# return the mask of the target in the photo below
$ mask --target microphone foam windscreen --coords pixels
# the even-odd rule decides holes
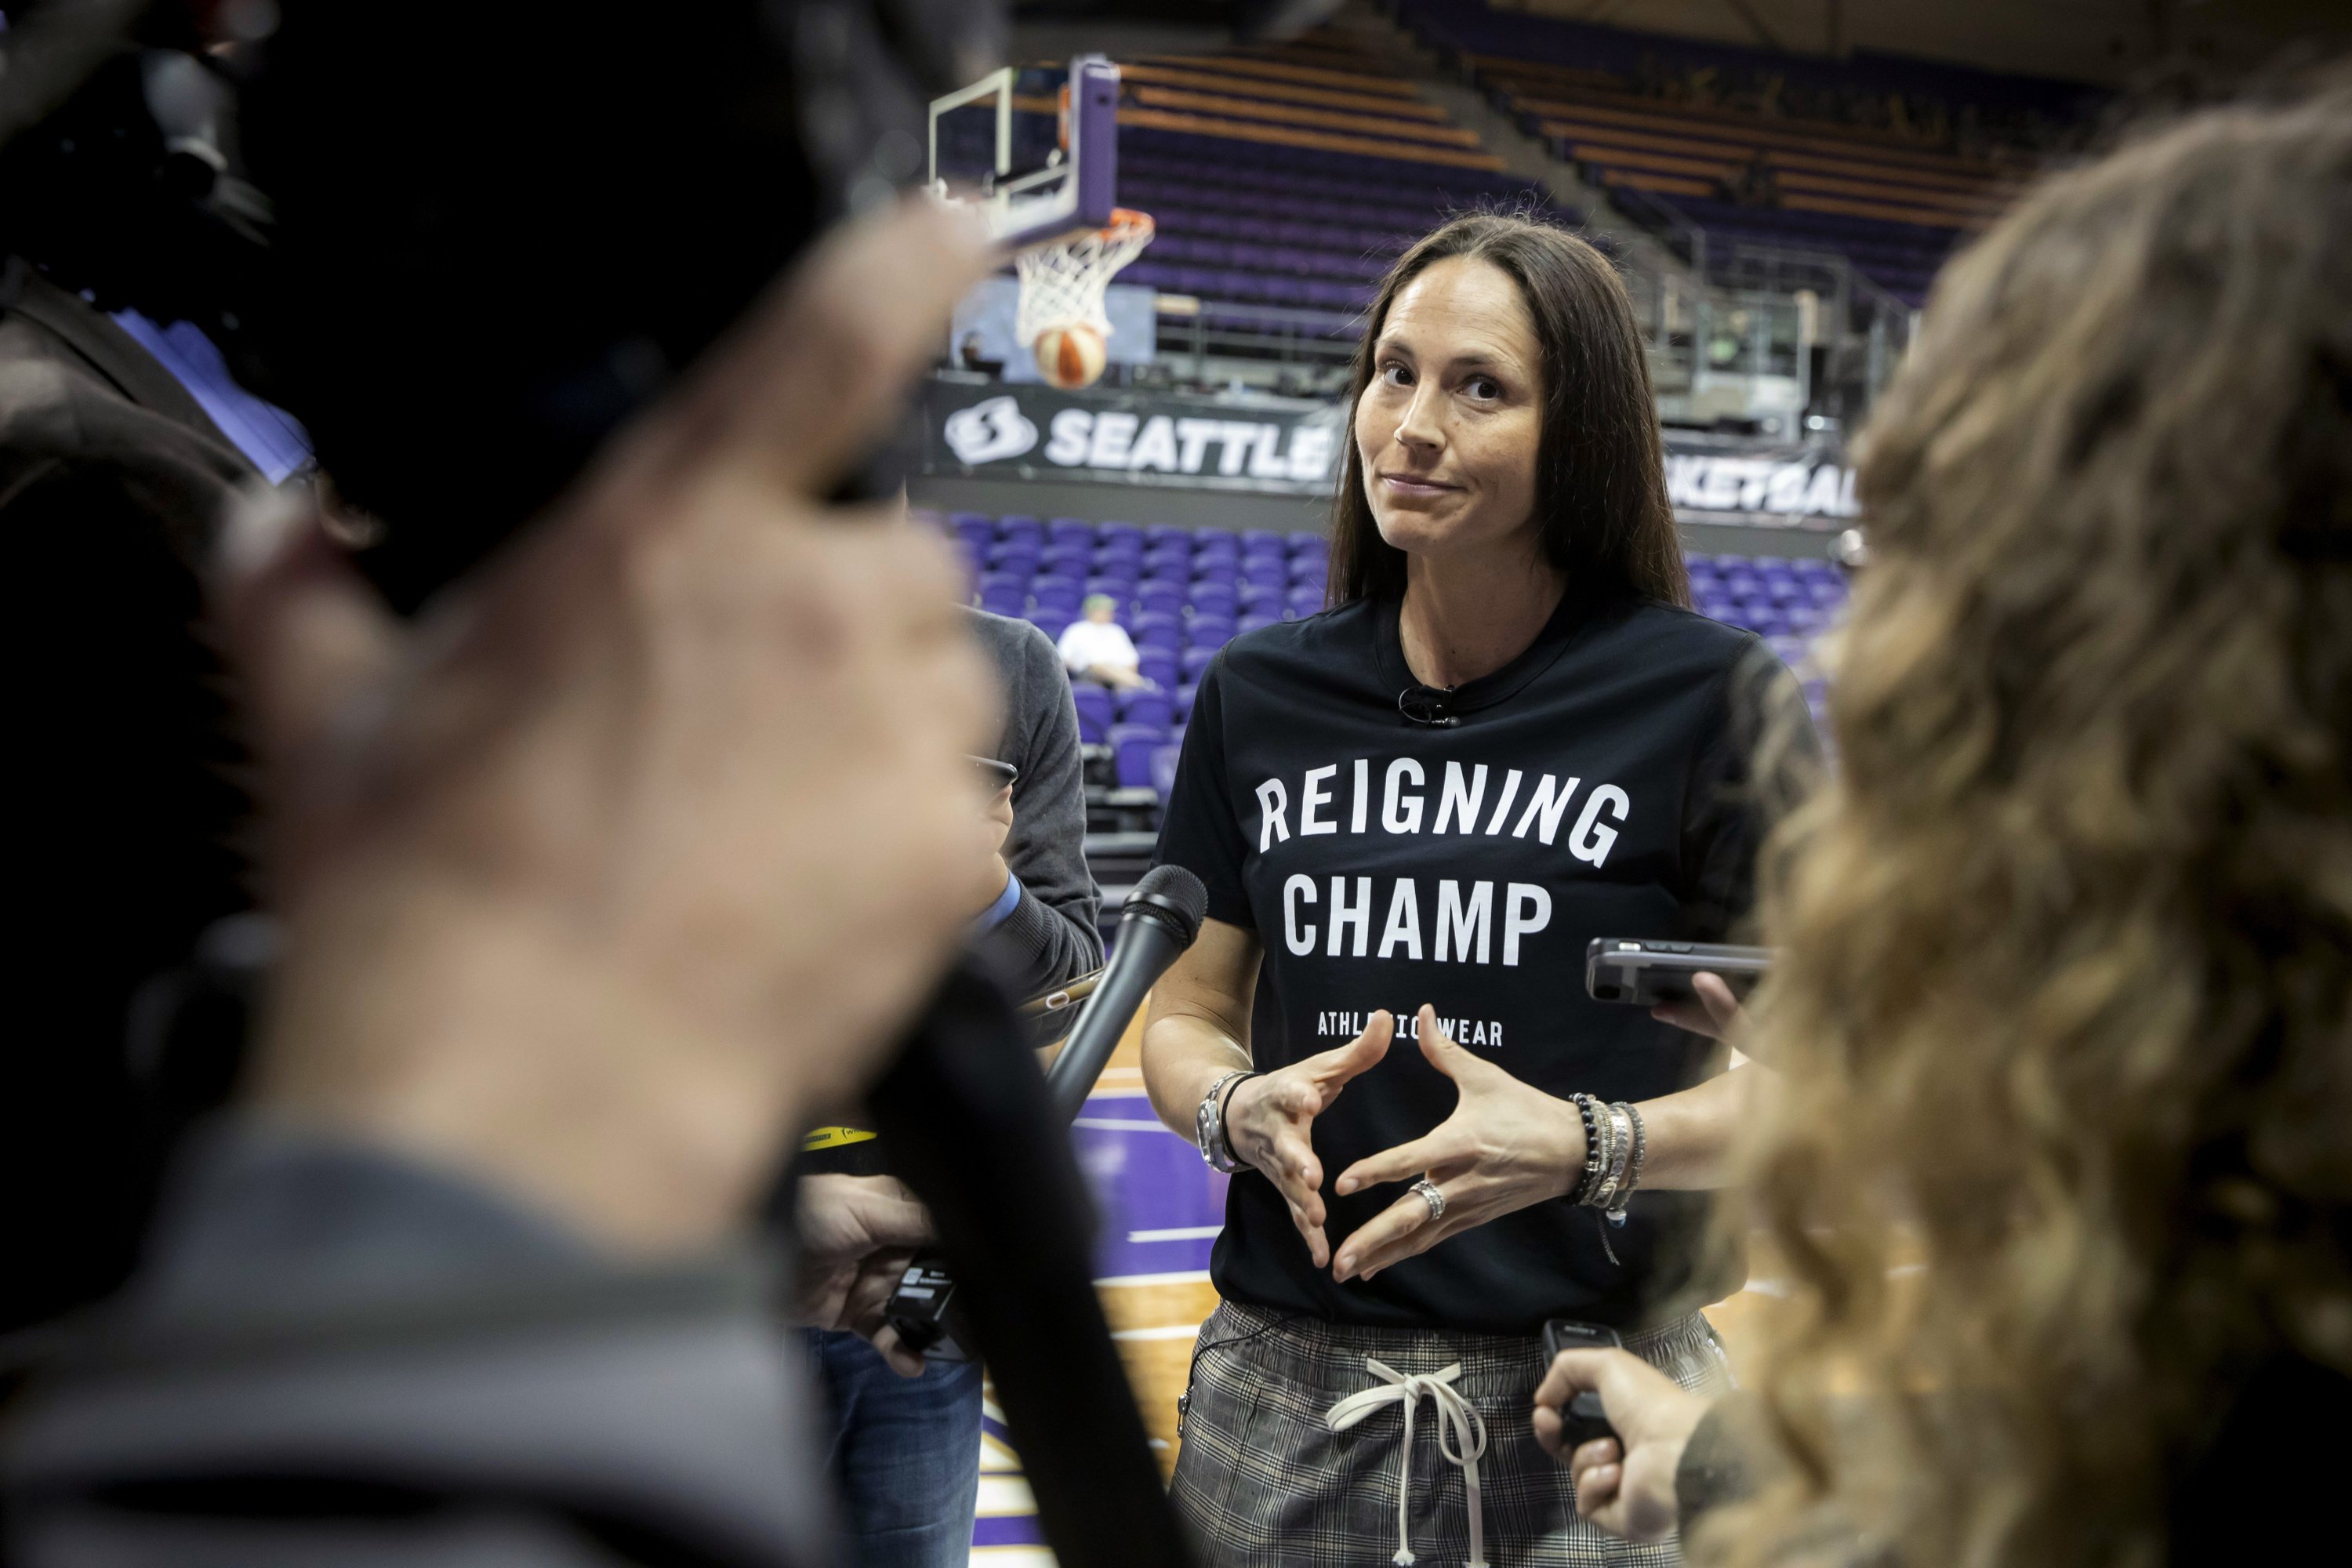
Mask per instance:
[[[1149,900],[1180,919],[1181,942],[1187,946],[1194,940],[1206,912],[1207,894],[1204,886],[1197,876],[1179,865],[1164,864],[1149,870],[1138,883],[1129,898]]]

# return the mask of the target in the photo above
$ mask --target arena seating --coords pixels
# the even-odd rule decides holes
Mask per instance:
[[[2005,205],[2032,171],[2033,151],[2060,140],[2083,120],[2091,95],[2075,87],[1858,52],[1845,61],[1766,53],[1491,9],[1466,0],[1397,0],[1399,21],[1471,73],[1496,104],[1591,183],[1624,195],[1621,204],[1636,218],[1687,221],[1716,239],[1842,253],[1881,286],[1914,305],[1953,246]]]
[[[1154,807],[1167,794],[1201,672],[1224,644],[1245,631],[1320,612],[1328,597],[1328,548],[1321,533],[1187,528],[961,511],[923,514],[953,539],[973,585],[971,603],[991,612],[1028,620],[1055,640],[1078,614],[1085,595],[1110,595],[1155,689],[1116,693],[1083,681],[1074,688],[1082,742],[1088,748],[1097,803],[1110,807]],[[1713,618],[1759,632],[1785,663],[1802,671],[1809,641],[1829,626],[1845,601],[1846,584],[1838,568],[1823,559],[1693,554],[1688,557],[1695,609]],[[1821,686],[1811,681],[1807,692],[1819,707]]]

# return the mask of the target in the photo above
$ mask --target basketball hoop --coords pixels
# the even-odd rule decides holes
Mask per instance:
[[[1156,226],[1148,213],[1116,207],[1106,226],[1022,251],[1014,258],[1020,287],[1015,324],[1016,340],[1032,347],[1047,331],[1081,325],[1106,338],[1111,330],[1103,301],[1109,280],[1150,242]]]

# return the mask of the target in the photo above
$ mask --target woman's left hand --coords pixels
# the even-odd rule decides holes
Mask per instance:
[[[1457,1045],[1440,1027],[1433,1007],[1424,1005],[1419,1015],[1419,1045],[1427,1060],[1456,1083],[1461,1097],[1453,1114],[1425,1136],[1360,1161],[1339,1174],[1335,1190],[1343,1196],[1379,1184],[1429,1178],[1445,1202],[1442,1216],[1433,1217],[1427,1200],[1412,1191],[1345,1239],[1333,1261],[1334,1279],[1368,1278],[1449,1237],[1524,1207],[1565,1194],[1575,1186],[1586,1155],[1582,1120],[1573,1102],[1545,1094]]]

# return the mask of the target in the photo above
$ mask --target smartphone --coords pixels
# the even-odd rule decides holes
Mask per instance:
[[[1023,1002],[1017,1012],[1034,1047],[1050,1045],[1066,1037],[1106,971],[1102,966]]]
[[[1769,971],[1774,955],[1769,948],[1622,938],[1596,938],[1587,946],[1587,992],[1594,1000],[1646,1006],[1693,999],[1692,977],[1701,972],[1716,973],[1727,982],[1736,996],[1744,998]]]
[[[1570,1450],[1598,1438],[1617,1436],[1597,1391],[1586,1390],[1576,1394],[1561,1411],[1564,1444]],[[1622,1340],[1615,1331],[1601,1325],[1563,1319],[1547,1321],[1543,1331],[1546,1368],[1563,1350],[1622,1348]]]
[[[992,790],[1001,790],[1012,786],[1020,775],[1016,764],[990,758],[974,755],[970,759],[982,773]]]

